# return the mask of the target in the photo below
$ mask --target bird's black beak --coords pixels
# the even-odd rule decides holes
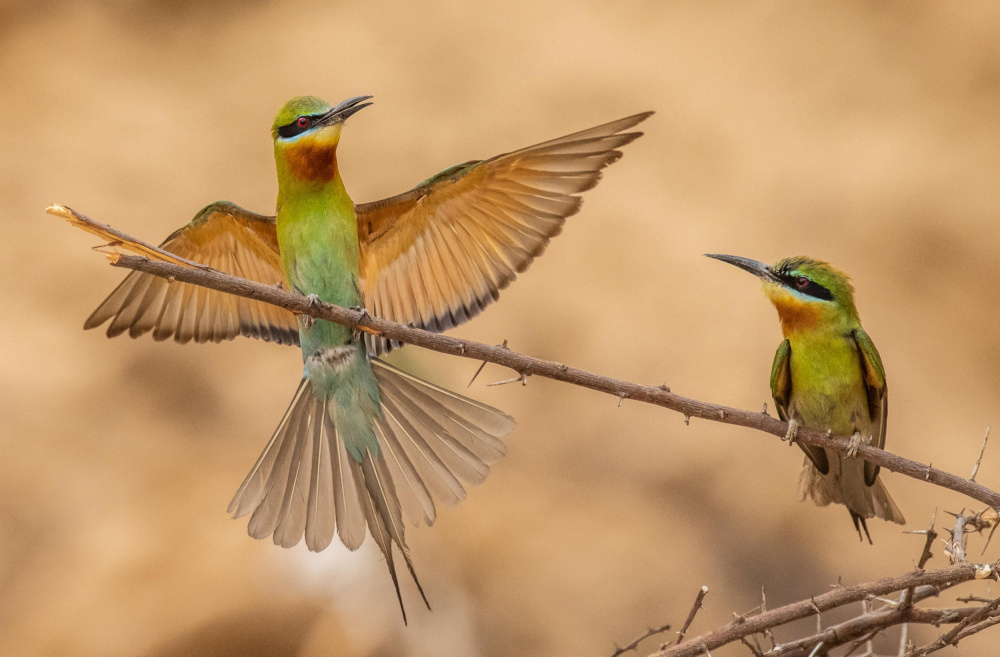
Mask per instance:
[[[780,283],[782,282],[775,273],[771,266],[754,260],[738,256],[718,254],[704,254],[708,257],[722,261],[740,268],[762,279],[763,281]]]
[[[369,102],[362,102],[374,97],[370,95],[366,95],[348,99],[342,102],[319,118],[318,122],[322,127],[344,122],[348,118],[362,109],[373,104]]]

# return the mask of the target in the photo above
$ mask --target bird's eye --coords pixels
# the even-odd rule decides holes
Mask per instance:
[[[795,279],[796,287],[800,289],[805,289],[809,285],[810,281],[807,277],[800,276]]]
[[[310,118],[306,116],[299,116],[296,121],[296,125],[300,128],[307,128],[310,123]]]

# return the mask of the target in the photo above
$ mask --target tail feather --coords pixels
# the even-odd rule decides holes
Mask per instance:
[[[295,545],[303,538],[307,517],[308,493],[310,486],[311,465],[313,453],[313,444],[319,436],[314,436],[313,427],[316,413],[303,414],[299,430],[300,439],[296,441],[287,479],[287,483],[281,502],[277,525],[273,533],[275,544],[288,548]],[[323,404],[314,404],[314,408],[322,408]]]
[[[468,430],[473,431],[478,438],[493,447],[499,457],[505,454],[506,449],[499,437],[511,432],[514,423],[512,418],[494,408],[417,378],[389,365],[378,359],[371,361],[378,380],[393,377],[399,385],[435,401],[430,407],[438,409],[448,416],[457,420],[464,420],[463,425]]]
[[[906,523],[905,519],[901,511],[890,495],[884,483],[881,479],[876,479],[875,483],[870,487],[876,516],[890,522],[902,525]]]
[[[383,421],[376,423],[375,429],[379,443],[384,451],[390,478],[398,485],[397,493],[401,503],[403,513],[407,520],[416,526],[422,522],[428,525],[432,524],[436,516],[435,505],[430,493],[409,457],[402,448],[394,431],[383,427],[384,422],[389,422],[387,409],[383,408]]]
[[[373,539],[383,553],[400,607],[404,623],[407,624],[407,619],[398,579],[394,564],[392,548],[392,540],[386,529],[386,524],[377,507],[375,502],[370,495],[365,495],[363,503],[363,510],[367,519],[368,527]]]
[[[863,542],[867,536],[868,545],[873,545],[873,544],[867,525],[866,518],[849,509],[849,512],[855,528],[858,533],[859,539]],[[864,532],[862,536],[862,528]]]
[[[439,422],[440,416],[436,417],[430,415],[417,403],[395,388],[394,382],[386,381],[379,386],[383,396],[391,398],[414,424],[424,428],[423,434],[433,436],[438,442],[431,447],[448,470],[462,480],[475,484],[481,483],[489,473],[489,466],[458,440]]]
[[[413,524],[433,524],[439,503],[450,507],[466,497],[465,485],[480,483],[506,451],[500,438],[513,430],[513,419],[499,411],[406,374],[374,358],[370,362],[379,389],[380,409],[369,420],[378,445],[354,456],[347,445],[358,443],[359,409],[353,406],[341,408],[334,397],[318,397],[309,378],[303,379],[282,421],[228,507],[235,518],[251,514],[247,532],[256,539],[273,535],[274,543],[289,548],[305,537],[308,549],[318,551],[328,546],[335,533],[350,550],[358,549],[369,532],[385,557],[401,608],[403,604],[392,549],[395,543],[426,605],[428,601],[417,577],[405,541],[404,517]]]
[[[299,407],[287,425],[286,435],[278,447],[272,470],[264,485],[265,495],[253,512],[248,525],[248,533],[255,538],[264,538],[274,533],[280,518],[284,493],[287,488],[293,466],[299,463],[293,463],[293,453],[300,451],[299,447],[305,434],[303,428],[312,400],[306,395],[302,395],[306,403]]]
[[[409,458],[419,473],[419,477],[433,499],[450,507],[465,499],[465,491],[461,483],[442,461],[438,455],[428,444],[424,434],[396,404],[392,397],[382,393],[382,407],[383,421],[379,424],[386,434],[392,434],[401,453]],[[432,515],[431,522],[436,517]]]
[[[497,436],[508,433],[514,422],[507,416],[498,416],[494,408],[480,406],[463,397],[412,378],[397,370],[382,370],[385,364],[376,361],[375,372],[380,381],[391,386],[425,414],[433,418],[441,428],[456,439],[479,460],[487,464],[496,462],[506,454],[506,447]],[[390,371],[395,377],[387,376]]]
[[[331,444],[331,452],[336,454],[334,473],[334,491],[337,532],[344,545],[353,551],[359,548],[364,541],[367,522],[363,506],[366,496],[361,467],[348,452],[345,442],[334,427],[335,444]],[[326,419],[335,427],[335,423],[329,419],[329,412]]]
[[[370,508],[377,512],[377,518],[380,527],[384,529],[389,539],[388,543],[376,540],[386,559],[402,609],[402,601],[397,579],[394,569],[391,551],[393,541],[398,546],[410,573],[426,605],[431,608],[413,567],[405,541],[400,505],[396,495],[394,486],[388,470],[384,453],[380,453],[373,457],[369,451],[362,464],[369,499],[373,504]],[[372,518],[369,514],[369,526],[372,522]],[[405,623],[405,609],[402,610]]]
[[[883,481],[878,478],[870,487],[865,484],[863,478],[864,462],[845,459],[839,454],[828,450],[827,454],[831,467],[830,472],[825,475],[821,474],[809,459],[805,459],[799,483],[799,494],[800,500],[810,499],[819,506],[825,506],[832,503],[845,505],[850,513],[853,524],[862,540],[867,537],[868,542],[872,543],[867,524],[867,519],[875,517],[901,525],[906,523],[904,516],[890,495]]]
[[[334,535],[336,513],[334,497],[334,479],[330,447],[332,438],[330,430],[333,424],[326,421],[328,413],[325,405],[317,404],[313,422],[319,430],[318,438],[312,441],[312,458],[306,521],[306,544],[311,551],[321,551],[329,545]]]
[[[244,516],[255,509],[267,493],[267,489],[265,485],[269,478],[281,446],[288,436],[288,425],[293,416],[301,412],[300,407],[304,395],[308,392],[312,396],[307,381],[304,379],[297,390],[289,407],[265,448],[234,496],[227,510],[235,518]]]

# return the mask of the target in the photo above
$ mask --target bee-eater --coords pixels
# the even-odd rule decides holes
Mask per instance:
[[[854,290],[847,275],[825,262],[802,256],[787,258],[773,266],[738,256],[711,254],[707,256],[746,270],[762,279],[763,291],[777,310],[784,339],[776,353],[770,379],[771,392],[780,418],[790,423],[786,439],[793,443],[799,425],[852,436],[846,459],[839,451],[798,443],[807,456],[799,485],[800,499],[810,498],[821,507],[831,503],[845,504],[860,537],[862,528],[871,544],[866,519],[876,517],[902,525],[906,520],[878,476],[879,466],[854,458],[862,440],[884,449],[887,413],[887,391],[884,367],[875,345],[862,327],[853,298]]]
[[[346,191],[338,164],[337,149],[345,119],[371,104],[364,95],[333,106],[315,97],[297,97],[284,104],[271,127],[278,181],[277,217],[258,215],[227,202],[211,203],[161,245],[166,251],[254,281],[281,286],[329,303],[367,309],[372,315],[434,331],[447,330],[476,315],[540,254],[582,202],[578,194],[597,185],[601,170],[622,156],[617,149],[643,134],[627,131],[652,114],[643,113],[483,161],[471,161],[446,169],[402,195],[356,206]],[[506,450],[501,438],[514,428],[514,420],[498,410],[415,378],[377,358],[399,344],[365,334],[363,339],[345,327],[246,299],[133,271],[84,323],[90,329],[110,320],[107,336],[152,334],[155,340],[218,342],[240,334],[302,347],[303,377],[286,414],[228,507],[236,518],[250,513],[249,534],[289,548],[304,538],[310,551],[324,550],[336,533],[350,550],[358,549],[369,531],[385,557],[401,608],[402,603],[391,547],[395,542],[426,604],[406,547],[402,517],[414,524],[433,524],[439,505],[452,506],[467,496],[463,484],[479,484]]]

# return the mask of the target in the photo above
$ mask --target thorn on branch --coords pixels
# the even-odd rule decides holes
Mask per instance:
[[[490,387],[504,385],[520,381],[523,387],[527,385],[527,379],[530,375],[526,373],[519,373],[519,375],[515,377],[508,379],[486,384]]]
[[[628,398],[630,397],[629,393],[625,392],[623,393],[619,393],[619,399],[618,407],[619,409],[622,405],[623,401]]]
[[[740,637],[740,641],[748,648],[755,657],[764,657],[763,653],[759,646],[755,646],[748,641],[745,637]],[[756,636],[752,638],[756,640]]]
[[[662,391],[668,393],[672,392],[671,391],[670,387],[668,386],[664,383],[657,387]]]
[[[469,383],[467,387],[471,387],[471,386],[482,371],[485,367],[488,361],[484,360],[478,368]],[[497,346],[502,349],[509,350],[507,346],[507,339],[504,339],[501,345]],[[465,346],[463,343],[462,348],[462,352],[464,356],[465,351],[464,350]]]
[[[928,529],[912,532],[915,534],[922,533],[926,535],[926,539],[920,556],[915,565],[917,571],[923,571],[927,563],[932,557],[932,547],[934,542],[938,535],[935,528],[937,509],[935,509]],[[899,609],[904,610],[912,605],[912,599],[914,591],[914,587],[910,587],[905,590],[900,599]]]

